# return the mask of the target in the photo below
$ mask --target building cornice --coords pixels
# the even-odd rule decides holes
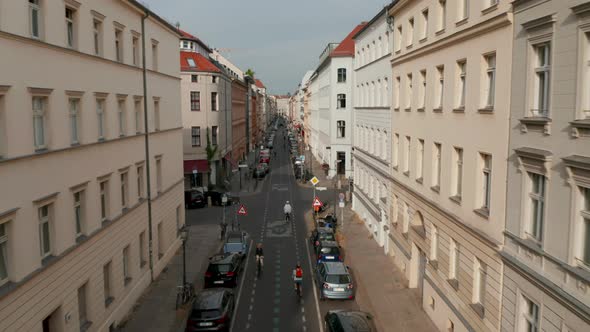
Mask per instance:
[[[590,2],[586,2],[576,6],[571,7],[572,12],[577,15],[581,15],[586,14],[590,12]]]

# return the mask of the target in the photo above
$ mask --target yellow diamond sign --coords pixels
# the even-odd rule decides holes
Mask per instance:
[[[318,184],[319,183],[319,179],[318,178],[314,176],[310,181],[314,186]]]

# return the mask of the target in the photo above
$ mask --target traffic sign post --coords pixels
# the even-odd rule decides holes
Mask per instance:
[[[319,180],[318,178],[314,176],[314,177],[310,179],[311,184],[312,182],[313,188],[313,195],[314,199],[317,198],[316,193],[316,186],[319,182]],[[316,217],[317,217],[317,213],[319,209],[319,206],[318,209],[314,209],[316,213]],[[315,208],[315,205],[314,206]]]
[[[246,208],[242,203],[239,208],[237,213],[238,215],[247,216],[247,212]]]
[[[340,193],[339,196],[339,205],[341,212],[341,220],[340,222],[342,226],[342,229],[344,229],[344,218],[343,213],[345,204],[344,199],[345,199],[345,195],[344,193]]]
[[[320,208],[324,205],[323,204],[319,199],[317,196],[314,196],[313,204],[312,205],[316,214],[316,219]]]

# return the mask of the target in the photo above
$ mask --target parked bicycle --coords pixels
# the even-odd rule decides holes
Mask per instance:
[[[177,287],[176,309],[178,310],[181,306],[187,303],[193,298],[194,294],[194,286],[190,283],[185,283],[184,285],[178,286]]]

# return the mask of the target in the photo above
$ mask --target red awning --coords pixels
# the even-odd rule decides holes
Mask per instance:
[[[194,169],[196,170],[200,173],[208,173],[208,169],[207,160],[185,160],[184,163],[184,173],[187,174],[192,174]]]

